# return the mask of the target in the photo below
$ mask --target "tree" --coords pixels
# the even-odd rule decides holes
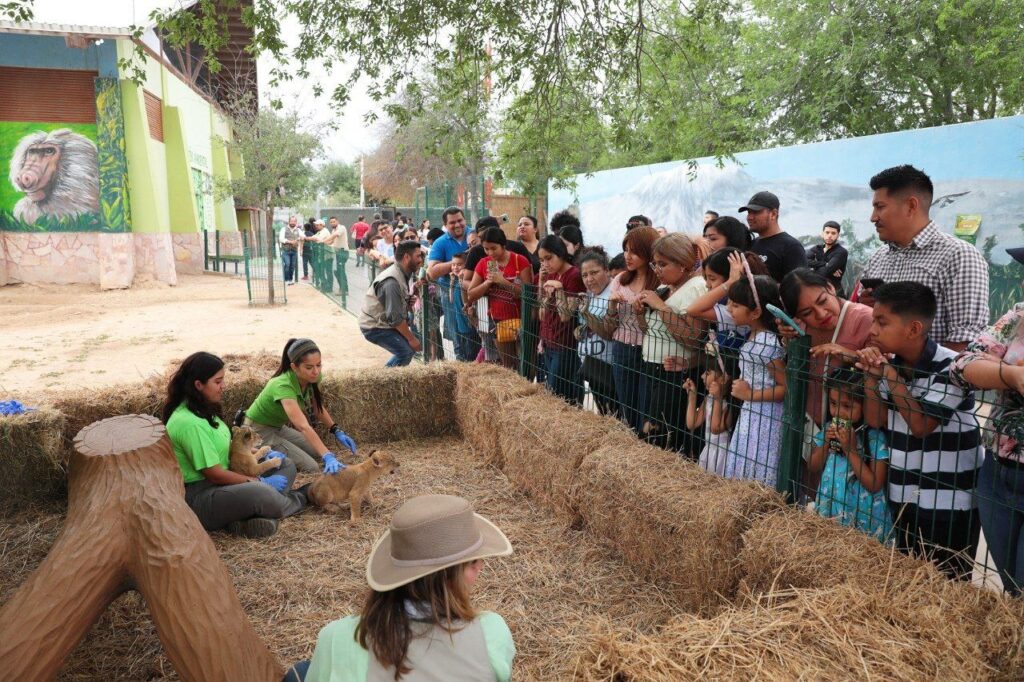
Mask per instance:
[[[300,118],[297,112],[279,112],[267,107],[253,107],[248,96],[240,96],[227,107],[232,124],[232,134],[229,138],[217,137],[216,142],[226,147],[229,156],[242,171],[229,178],[214,177],[214,193],[220,199],[233,197],[237,205],[261,208],[265,213],[268,246],[276,243],[273,225],[273,208],[287,205],[309,193],[314,177],[312,161],[322,153],[323,131]],[[274,282],[274,263],[272,247],[268,247],[268,303],[273,305],[275,301]]]
[[[330,206],[356,205],[359,201],[360,191],[360,182],[359,171],[355,165],[337,160],[332,160],[323,165],[317,172],[313,183],[316,193],[324,198]]]

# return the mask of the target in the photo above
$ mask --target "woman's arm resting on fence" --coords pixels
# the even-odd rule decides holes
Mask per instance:
[[[1009,390],[1024,394],[1024,366],[1018,365],[1011,365],[991,356],[983,356],[977,355],[966,362],[963,366],[962,375],[973,387],[984,389]]]

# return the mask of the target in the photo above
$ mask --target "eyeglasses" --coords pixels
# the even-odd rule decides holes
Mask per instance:
[[[628,222],[626,226],[627,230],[642,226],[643,224],[644,223],[636,222]]]
[[[662,270],[677,264],[670,262],[661,264],[654,262],[650,262],[648,265],[650,269],[657,271]]]

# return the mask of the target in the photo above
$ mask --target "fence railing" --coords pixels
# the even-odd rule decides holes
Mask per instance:
[[[1006,463],[982,462],[985,448],[998,431],[989,418],[996,396],[955,385],[946,370],[929,374],[889,359],[882,378],[856,368],[854,355],[811,356],[808,336],[784,342],[768,331],[744,337],[744,329],[585,294],[563,295],[554,290],[523,284],[520,295],[499,287],[475,303],[465,287],[459,293],[464,305],[459,306],[455,285],[436,283],[420,289],[419,334],[426,359],[494,362],[506,365],[577,406],[613,415],[627,423],[640,438],[675,452],[714,473],[730,478],[757,481],[781,491],[787,499],[900,548],[933,559],[949,577],[1017,590],[1013,582],[1018,535],[1024,522],[1020,509],[988,484],[993,466],[1004,485],[1015,486],[1020,471]]]
[[[249,305],[263,305],[287,303],[286,275],[292,276],[290,281],[294,281],[293,272],[297,272],[297,254],[294,250],[286,254],[278,250],[277,239],[269,239],[264,229],[252,229],[242,231],[243,259]]]

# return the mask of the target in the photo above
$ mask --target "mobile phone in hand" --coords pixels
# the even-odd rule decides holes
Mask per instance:
[[[874,289],[880,286],[884,283],[884,280],[880,278],[864,278],[860,280],[862,288],[867,289]]]
[[[769,313],[779,320],[792,328],[801,336],[807,335],[806,333],[789,315],[773,304],[768,304],[765,306]]]

